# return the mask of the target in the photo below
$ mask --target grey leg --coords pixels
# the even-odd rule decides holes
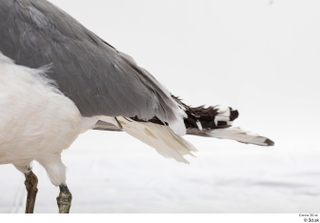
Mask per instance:
[[[27,173],[26,172],[25,177],[26,177],[25,184],[27,192],[27,197],[26,208],[25,213],[33,213],[36,197],[38,190],[37,188],[38,180],[35,174],[31,171]]]
[[[60,190],[60,193],[58,197],[57,198],[57,202],[59,209],[59,213],[69,213],[70,207],[71,207],[72,195],[69,190],[67,186],[63,184],[59,186]]]

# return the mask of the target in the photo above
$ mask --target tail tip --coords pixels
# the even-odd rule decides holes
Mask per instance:
[[[267,146],[274,146],[275,143],[271,140],[269,139],[267,139],[263,142],[267,144]]]

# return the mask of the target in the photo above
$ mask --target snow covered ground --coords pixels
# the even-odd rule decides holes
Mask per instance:
[[[189,157],[190,165],[179,163],[171,159],[165,159],[159,155],[151,148],[122,133],[112,133],[92,131],[81,136],[68,151],[63,154],[63,161],[68,168],[67,181],[73,196],[72,213],[94,212],[168,212],[255,213],[302,213],[319,212],[320,202],[320,191],[319,144],[313,148],[309,147],[307,152],[301,145],[291,144],[289,150],[280,145],[272,148],[264,148],[239,144],[235,142],[203,138],[186,137],[200,149],[195,158]],[[23,212],[26,192],[23,184],[24,178],[13,166],[7,165],[0,168],[2,178],[1,183],[0,212]],[[35,212],[57,212],[57,208],[55,198],[58,194],[59,190],[50,183],[43,168],[35,164],[35,172],[39,179],[39,190]]]
[[[173,93],[182,97],[187,105],[209,105],[224,104],[240,110],[240,117],[233,124],[271,138],[277,145],[268,148],[242,144],[232,141],[189,136],[185,137],[198,148],[197,158],[187,157],[190,165],[163,158],[155,150],[124,133],[90,131],[80,136],[71,147],[63,153],[63,162],[68,167],[67,182],[73,196],[71,211],[75,213],[173,212],[248,213],[307,213],[320,211],[320,154],[319,127],[320,119],[319,86],[320,34],[318,30],[320,18],[318,1],[183,1],[120,1],[90,0],[90,8],[87,1],[51,1],[72,15],[116,48],[133,56],[141,66],[147,69]],[[24,176],[11,165],[1,165],[0,170],[0,213],[23,212],[25,200]],[[57,213],[56,199],[59,190],[50,183],[44,169],[35,162],[34,171],[40,180],[35,212]]]

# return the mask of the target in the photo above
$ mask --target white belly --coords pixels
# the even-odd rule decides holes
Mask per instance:
[[[65,149],[69,147],[79,134],[81,129],[81,116],[79,111],[73,102],[58,91],[43,75],[45,69],[29,69],[25,67],[16,65],[9,59],[0,52],[0,164],[8,164],[6,163],[19,164],[28,163],[34,160],[49,160],[50,156],[59,154]]]

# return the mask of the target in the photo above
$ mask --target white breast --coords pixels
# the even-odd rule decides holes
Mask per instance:
[[[79,111],[73,102],[58,91],[51,81],[45,78],[44,74],[47,68],[32,69],[14,64],[13,61],[6,57],[0,51],[0,164],[12,163],[15,164],[27,163],[33,160],[41,159],[42,160],[49,160],[52,154],[60,154],[62,150],[68,148],[80,133],[81,125],[81,116]]]

